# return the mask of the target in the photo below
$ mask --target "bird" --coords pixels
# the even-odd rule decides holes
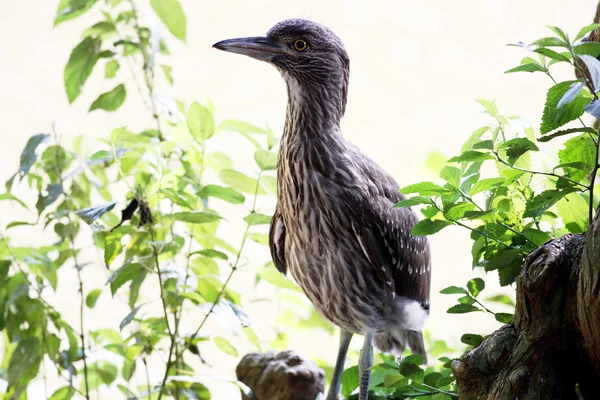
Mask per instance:
[[[263,36],[229,39],[214,43],[213,48],[250,57],[269,63],[279,71],[286,85],[288,97],[285,121],[277,161],[277,201],[269,232],[269,248],[275,267],[285,275],[289,271],[320,315],[340,328],[340,343],[335,367],[326,400],[338,399],[345,360],[353,334],[365,335],[359,358],[359,400],[367,400],[373,356],[373,345],[383,352],[401,355],[406,347],[426,358],[422,327],[429,314],[431,270],[430,244],[425,236],[412,236],[411,230],[419,219],[409,207],[392,207],[404,198],[395,179],[341,134],[341,120],[346,111],[350,68],[349,56],[340,38],[324,25],[305,19],[294,18],[277,23]]]

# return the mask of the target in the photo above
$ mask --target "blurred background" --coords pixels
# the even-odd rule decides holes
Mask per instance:
[[[173,68],[174,86],[157,80],[156,93],[188,102],[213,100],[218,119],[235,118],[261,126],[267,123],[278,136],[283,129],[286,101],[285,85],[274,68],[251,59],[223,53],[210,48],[213,43],[226,38],[264,34],[275,22],[292,17],[308,18],[327,25],[342,38],[352,60],[349,101],[343,124],[343,134],[379,163],[403,185],[425,180],[435,180],[436,155],[455,156],[470,133],[487,122],[476,98],[495,100],[502,114],[522,116],[537,129],[542,112],[541,105],[551,81],[542,74],[502,74],[527,55],[523,50],[505,44],[532,41],[549,33],[546,25],[558,26],[572,34],[593,20],[596,2],[591,0],[566,2],[558,0],[448,1],[432,0],[423,2],[388,0],[373,2],[319,0],[296,2],[284,0],[224,1],[180,0],[188,19],[187,44],[171,39],[168,63]],[[114,127],[125,126],[137,132],[154,125],[133,86],[123,107],[114,113],[86,111],[97,94],[112,88],[96,70],[79,99],[69,106],[62,81],[63,68],[82,31],[98,19],[97,10],[53,29],[57,1],[37,1],[31,2],[5,2],[0,27],[1,44],[0,69],[0,182],[8,180],[18,168],[20,153],[30,135],[51,131],[53,126],[65,144],[82,133],[89,142],[107,136]],[[460,348],[458,335],[477,318],[476,333],[487,333],[501,325],[491,317],[447,316],[448,298],[437,293],[443,286],[464,284],[467,280],[482,273],[472,270],[468,232],[451,226],[431,238],[434,259],[431,316],[426,326],[432,339],[442,339]],[[251,301],[246,309],[258,332],[271,326],[276,308],[273,293],[255,293],[253,269],[269,259],[267,248],[256,246],[246,253],[250,267],[235,276],[231,286]],[[333,363],[337,347],[337,335],[315,330],[289,332],[289,345],[308,358]],[[107,325],[117,326],[128,310],[121,301],[104,296],[86,322],[89,329]],[[53,302],[71,323],[77,323],[76,282],[70,270],[62,269],[64,276]],[[213,366],[209,373],[233,379],[237,359],[209,350],[205,356]],[[14,245],[26,245],[45,240],[45,232],[17,227],[10,232]],[[8,220],[31,220],[31,215],[12,203],[0,202],[0,227],[4,228]],[[204,381],[218,399],[238,398],[237,388],[217,378]],[[252,169],[251,160],[243,160],[246,148],[223,139],[220,144],[234,159],[239,154],[241,170]],[[86,284],[98,286],[109,274],[100,262],[87,266]],[[141,17],[165,31],[144,1],[138,1]],[[241,234],[241,226],[231,225],[224,229],[234,242]],[[23,185],[15,190],[25,199],[33,200]],[[269,215],[274,204],[259,204],[259,210]],[[512,293],[512,289],[495,287],[496,292]],[[210,329],[228,330],[215,322]],[[40,390],[41,383],[33,381],[32,390]],[[564,69],[562,77],[572,74],[571,69]],[[253,349],[239,349],[241,355]],[[157,367],[156,379],[163,371]],[[359,339],[352,346],[359,349]]]

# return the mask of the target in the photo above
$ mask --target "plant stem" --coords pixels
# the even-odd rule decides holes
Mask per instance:
[[[535,245],[535,242],[526,237],[523,233],[518,231],[514,229],[508,225],[497,219],[495,219],[495,222],[511,231],[512,232],[522,237],[527,241]],[[473,200],[470,196],[465,193],[462,189],[458,188],[459,191],[463,197],[473,204],[481,211],[486,211]]]
[[[239,263],[249,233],[250,225],[246,223],[246,226],[239,249],[237,253],[236,258],[224,283],[213,303],[196,330],[189,338],[188,342],[183,345],[177,358],[182,358],[184,352],[193,344],[193,340],[196,338],[206,322],[223,296],[230,281],[233,275],[238,268]],[[262,174],[262,170],[257,177],[251,212],[251,213],[255,212],[259,187]]]
[[[594,203],[594,189],[596,178],[597,173],[600,166],[600,135],[599,139],[596,143],[595,165],[592,171],[592,175],[591,175],[589,188],[590,196],[588,214],[588,225],[592,224],[593,217]]]
[[[518,167],[511,165],[506,161],[501,158],[497,151],[493,151],[498,161],[507,166],[511,168],[522,172],[541,175],[550,176],[563,179],[574,184],[582,187],[589,190],[588,186],[587,186],[579,182],[573,180],[564,176],[559,175],[552,172],[536,171],[526,169]]]
[[[166,325],[169,334],[170,342],[169,352],[167,360],[167,364],[160,388],[158,400],[162,399],[163,392],[163,388],[165,388],[166,382],[170,368],[173,364],[172,358],[173,356],[177,338],[176,337],[176,331],[173,331],[169,322],[166,298],[164,291],[164,283],[162,277],[155,240],[154,229],[151,224],[150,231],[153,249],[153,255],[159,280],[161,301]]]
[[[134,0],[128,0],[131,5],[134,24],[134,28],[137,34],[140,45],[139,46],[144,62],[143,68],[145,81],[148,92],[154,120],[155,120],[159,141],[165,141],[162,129],[160,119],[154,97],[153,70],[150,62],[150,58],[145,45],[142,42],[141,27],[139,23],[137,8],[136,8]]]

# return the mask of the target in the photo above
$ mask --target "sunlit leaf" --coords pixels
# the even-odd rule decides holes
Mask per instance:
[[[126,90],[124,84],[120,84],[114,88],[110,91],[102,94],[94,101],[90,107],[89,111],[100,109],[107,111],[114,111],[118,109],[124,102],[126,97]]]
[[[187,23],[186,16],[178,0],[150,0],[150,3],[157,15],[163,22],[175,37],[184,42],[186,41],[186,29]]]
[[[101,293],[101,289],[94,289],[87,294],[86,299],[86,304],[89,308],[93,308],[95,305]]]
[[[233,347],[229,341],[222,337],[214,337],[213,340],[216,346],[223,352],[229,355],[236,357],[238,356],[238,354],[237,350]]]
[[[92,72],[99,58],[101,44],[101,40],[97,38],[87,37],[74,48],[66,65],[64,71],[64,82],[67,95],[69,102],[72,103],[79,95],[83,86]]]

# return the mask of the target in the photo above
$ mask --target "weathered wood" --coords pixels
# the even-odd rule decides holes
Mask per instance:
[[[325,376],[323,370],[310,361],[307,361],[292,350],[287,350],[279,353],[270,351],[263,354],[251,353],[243,357],[236,369],[237,378],[251,389],[254,397],[250,399],[242,393],[243,400],[315,400],[318,394],[323,392],[325,388]]]

